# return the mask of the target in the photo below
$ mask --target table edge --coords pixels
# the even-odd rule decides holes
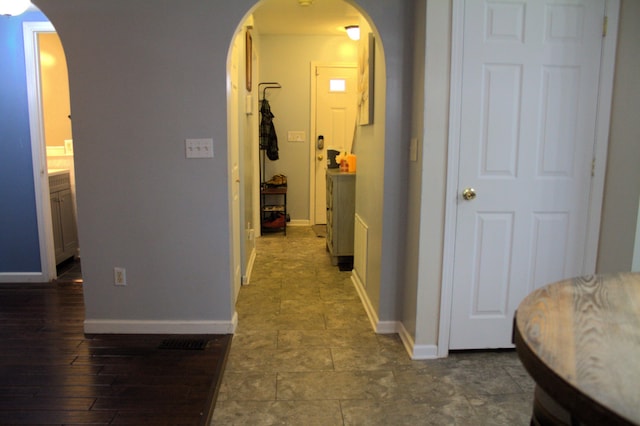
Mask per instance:
[[[627,426],[637,424],[606,407],[571,384],[555,372],[541,359],[535,353],[528,344],[520,332],[518,316],[516,311],[515,316],[513,335],[513,340],[519,359],[536,384],[574,417],[584,424],[601,424]]]

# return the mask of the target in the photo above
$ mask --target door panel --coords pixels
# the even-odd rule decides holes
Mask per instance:
[[[511,326],[515,308],[528,293],[541,285],[582,273],[591,184],[591,165],[593,156],[604,8],[604,0],[542,1],[538,0],[500,1],[467,0],[464,7],[465,15],[464,28],[461,92],[458,193],[467,188],[475,188],[478,197],[468,200],[458,196],[450,339],[450,349],[461,349],[511,347]]]
[[[355,66],[316,66],[316,103],[315,107],[316,121],[316,134],[312,141],[315,154],[315,185],[314,210],[315,224],[326,224],[326,198],[325,185],[327,161],[327,148],[350,152],[355,125],[357,101],[357,71]],[[324,137],[324,145],[320,149],[317,142],[320,135]]]

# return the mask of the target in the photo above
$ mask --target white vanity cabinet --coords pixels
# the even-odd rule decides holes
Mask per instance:
[[[327,212],[326,217],[327,225],[327,234],[326,239],[327,249],[331,256],[331,261],[334,266],[339,263],[339,258],[345,256],[353,256],[354,238],[355,206],[355,185],[356,173],[341,172],[337,169],[327,169],[326,178],[326,187],[327,191],[326,196]]]
[[[78,246],[77,237],[77,232],[70,181],[70,175],[68,170],[54,170],[49,172],[49,182],[51,206],[53,231],[56,264],[76,255]]]

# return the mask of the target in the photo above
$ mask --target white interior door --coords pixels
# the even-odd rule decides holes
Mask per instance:
[[[591,182],[605,0],[513,0],[467,0],[464,5],[464,26],[460,112],[458,189],[449,349],[498,348],[511,346],[511,331],[514,312],[523,297],[540,285],[583,273]],[[466,201],[462,192],[473,187],[476,197]]]
[[[343,66],[315,66],[316,101],[315,106],[315,137],[311,138],[312,150],[315,154],[314,164],[315,182],[314,212],[315,224],[326,224],[326,178],[327,158],[326,151],[328,147],[344,152],[350,152],[354,133],[357,105],[357,70],[355,65]],[[324,144],[318,144],[318,137],[322,135]]]
[[[230,181],[231,205],[230,214],[231,218],[231,248],[234,300],[236,300],[241,286],[240,243],[240,181],[239,158],[239,103],[238,96],[239,92],[238,83],[240,79],[239,72],[239,37],[236,37],[232,47],[230,76],[231,78],[231,87],[228,124],[229,126],[229,153]]]

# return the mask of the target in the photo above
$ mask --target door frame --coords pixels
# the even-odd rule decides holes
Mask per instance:
[[[315,210],[316,188],[316,179],[315,174],[316,156],[315,149],[311,149],[311,144],[315,144],[315,140],[317,131],[316,127],[317,87],[317,81],[318,77],[316,71],[316,67],[357,68],[357,64],[350,62],[334,62],[312,61],[310,65],[310,81],[311,85],[310,106],[310,130],[308,143],[309,151],[309,223],[316,226]]]
[[[241,77],[240,56],[244,56],[240,40],[244,40],[245,29],[243,25],[234,35],[231,43],[227,66],[228,80],[227,113],[227,130],[229,199],[230,257],[230,272],[232,304],[234,307],[240,291],[243,272],[242,259],[242,228],[240,216],[244,217],[241,208],[241,182],[242,168],[240,164],[240,107]]]
[[[445,201],[445,218],[439,327],[437,342],[437,357],[448,357],[451,321],[455,243],[456,223],[457,219],[459,159],[460,146],[461,104],[464,22],[464,8],[465,0],[453,0],[452,17],[449,128]],[[600,68],[600,81],[598,92],[597,111],[593,159],[594,163],[591,184],[583,274],[595,273],[604,188],[613,84],[620,4],[620,0],[605,0],[605,15],[608,19],[607,36],[603,38]]]
[[[42,115],[42,100],[41,83],[39,70],[38,47],[37,34],[42,33],[56,33],[55,29],[52,23],[45,21],[24,21],[23,30],[29,117],[35,198],[41,268],[41,273],[37,281],[50,281],[56,278],[55,252],[53,238],[53,230],[50,201],[49,184],[47,177],[47,162],[46,149],[44,141],[44,127]]]

